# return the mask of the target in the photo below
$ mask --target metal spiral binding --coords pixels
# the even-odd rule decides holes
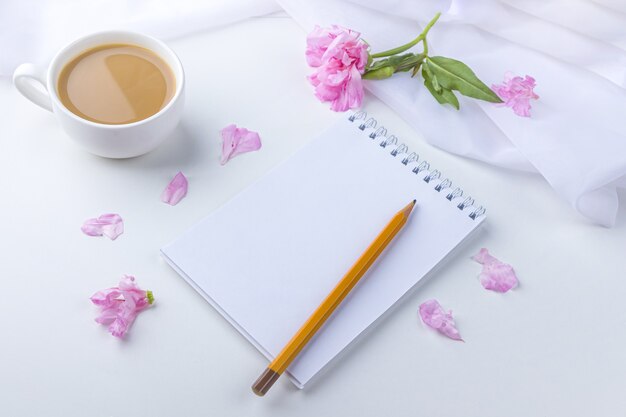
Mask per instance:
[[[393,135],[390,135],[390,136],[384,139],[380,144],[381,147],[384,148],[388,145],[396,145],[398,141],[397,137]]]
[[[425,173],[422,179],[426,184],[434,184],[433,190],[439,193],[443,194],[444,198],[454,203],[459,210],[463,211],[469,210],[468,218],[474,220],[485,214],[486,210],[483,206],[476,207],[474,199],[469,196],[464,196],[463,190],[459,187],[452,187],[452,181],[447,178],[440,180],[442,173],[436,169],[431,170],[430,165],[427,161],[419,160],[419,155],[415,152],[410,152],[408,145],[399,142],[398,138],[394,135],[387,136],[387,129],[383,126],[377,127],[378,123],[373,117],[367,118],[367,113],[364,111],[357,111],[348,117],[349,122],[358,122],[357,128],[367,133],[368,137],[373,140],[381,139],[378,145],[384,149],[388,147],[393,149],[388,153],[394,157],[402,156],[400,162],[405,165],[411,166],[411,172],[417,175]]]
[[[380,127],[373,132],[368,136],[372,139],[375,139],[380,136],[386,137],[387,133],[387,131],[384,127]]]

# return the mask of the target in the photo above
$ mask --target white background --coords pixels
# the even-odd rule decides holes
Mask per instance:
[[[249,387],[266,365],[265,359],[162,260],[157,250],[299,148],[338,117],[314,98],[305,78],[304,33],[288,18],[261,18],[170,42],[182,60],[188,78],[185,118],[173,137],[151,154],[131,160],[108,160],[86,154],[61,132],[52,115],[22,98],[6,79],[0,82],[0,280],[0,406],[5,416],[424,416],[437,417],[623,416],[626,411],[626,304],[626,210],[623,203],[613,230],[589,224],[562,201],[539,176],[509,172],[446,154],[432,147],[378,101],[367,95],[364,105],[398,135],[488,208],[487,225],[464,248],[302,392],[282,378],[264,399],[253,395]],[[154,290],[156,305],[139,316],[126,340],[115,339],[93,321],[97,311],[87,298],[96,291],[116,284],[122,274],[135,274],[140,286]],[[514,266],[522,283],[516,291],[502,295],[485,291],[476,279],[481,267],[468,258],[483,246]],[[264,148],[220,166],[219,129],[232,122],[260,132]],[[422,326],[416,314],[419,303],[433,297],[453,310],[465,343],[451,341]],[[115,241],[84,236],[79,230],[84,219],[113,211],[124,217],[126,232]],[[162,189],[179,169],[189,177],[189,196],[176,207],[167,206],[158,200]]]

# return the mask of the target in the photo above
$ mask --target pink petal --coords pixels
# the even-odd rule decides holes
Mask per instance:
[[[479,278],[482,285],[485,289],[492,290],[497,292],[504,293],[519,285],[518,279],[511,265],[503,263],[489,254],[487,249],[482,248],[477,255],[473,256],[472,259],[483,265]]]
[[[332,41],[329,33],[316,25],[311,33],[307,37],[307,47],[305,54],[308,65],[315,68],[321,64],[321,58],[328,45]]]
[[[85,234],[89,236],[102,236],[102,226],[98,221],[98,219],[94,218],[86,220],[83,225],[81,227],[81,231]]]
[[[118,285],[118,290],[124,295],[132,295],[133,299],[138,297],[141,298],[146,296],[146,292],[138,287],[135,282],[135,278],[130,275],[124,275],[120,281]]]
[[[536,100],[540,97],[532,91],[536,85],[535,79],[527,75],[523,78],[518,76],[514,76],[510,71],[506,71],[503,84],[497,85],[492,85],[492,89],[504,102],[500,105],[511,107],[515,114],[524,117],[530,117],[530,108],[531,110],[530,100]]]
[[[102,226],[102,234],[112,240],[115,240],[119,235],[123,234],[124,230],[123,221],[122,223],[120,219],[120,222]]]
[[[332,86],[328,84],[324,84],[320,83],[315,90],[315,95],[320,101],[325,102],[329,102],[327,101],[333,102],[341,97],[341,87]]]
[[[113,336],[123,338],[139,313],[150,306],[154,299],[151,292],[140,289],[136,284],[134,276],[124,275],[120,281],[119,286],[96,292],[91,298],[92,302],[102,308],[95,320],[100,324],[107,325],[110,332]]]
[[[173,206],[175,205],[186,196],[188,189],[188,183],[187,179],[182,172],[178,172],[164,190],[161,196],[162,201]]]
[[[119,304],[123,303],[123,300],[115,300],[114,304],[101,310],[100,314],[96,317],[95,321],[100,324],[104,325],[108,325],[115,321],[118,315]]]
[[[463,340],[455,326],[455,323],[451,311],[447,312],[443,309],[437,300],[432,299],[426,301],[419,306],[419,314],[423,322],[428,326],[436,330],[442,334],[454,340]]]
[[[114,321],[109,325],[108,329],[111,334],[112,335],[119,338],[123,338],[129,329],[131,324],[134,320],[134,316],[130,321],[118,315]]]
[[[113,240],[123,233],[124,229],[122,217],[117,214],[111,214],[104,214],[97,218],[92,218],[85,221],[81,228],[84,233],[89,236],[105,236]]]
[[[316,25],[311,33],[307,37],[307,47],[305,53],[307,63],[312,67],[316,67],[321,65],[324,56],[329,47],[337,37],[347,34],[357,40],[360,35],[358,32],[351,31],[342,27],[335,25],[331,26],[331,28],[322,28]]]
[[[259,134],[256,132],[250,131],[244,128],[237,128],[235,124],[231,124],[221,130],[221,134],[223,142],[222,147],[222,151],[221,164],[223,165],[231,159],[240,154],[252,151],[255,151],[261,148],[261,140]]]
[[[118,287],[120,291],[124,291],[139,290],[139,288],[135,282],[135,277],[131,275],[123,275],[118,285]]]
[[[490,254],[486,248],[481,248],[479,252],[475,255],[471,257],[471,259],[481,264],[490,263],[491,263],[498,260]]]
[[[96,305],[101,306],[106,308],[112,306],[117,298],[122,294],[117,287],[114,287],[96,292],[90,299]]]

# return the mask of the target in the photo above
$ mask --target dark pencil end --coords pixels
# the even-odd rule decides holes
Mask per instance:
[[[255,382],[252,386],[252,391],[257,395],[263,397],[281,375],[268,367]]]

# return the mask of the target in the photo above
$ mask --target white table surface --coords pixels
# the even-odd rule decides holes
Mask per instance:
[[[626,411],[626,211],[622,206],[613,230],[590,225],[556,196],[539,176],[509,172],[444,153],[430,146],[380,102],[368,95],[364,106],[450,176],[488,208],[488,221],[483,230],[441,269],[301,392],[283,378],[264,399],[251,394],[250,385],[266,365],[266,360],[161,259],[157,250],[299,148],[338,117],[317,101],[305,79],[304,32],[289,18],[255,19],[171,42],[186,68],[188,99],[184,118],[175,135],[152,154],[130,160],[108,160],[86,154],[61,132],[53,116],[21,97],[6,79],[0,82],[0,245],[2,294],[0,300],[0,414],[6,416],[444,416],[448,417],[623,416]],[[87,298],[96,290],[115,285],[122,274],[135,274],[140,286],[154,290],[156,305],[139,316],[126,341],[115,339],[93,321],[97,311]],[[522,285],[504,296],[484,290],[476,279],[481,267],[468,258],[483,246],[515,267]],[[264,149],[237,158],[221,167],[219,129],[232,122],[261,132]],[[432,297],[453,310],[466,344],[449,340],[424,327],[416,317],[419,303]],[[125,220],[125,233],[115,241],[88,237],[79,232],[82,221],[106,212],[119,212]],[[160,192],[179,169],[185,172],[190,182],[189,196],[174,208],[160,202]]]

